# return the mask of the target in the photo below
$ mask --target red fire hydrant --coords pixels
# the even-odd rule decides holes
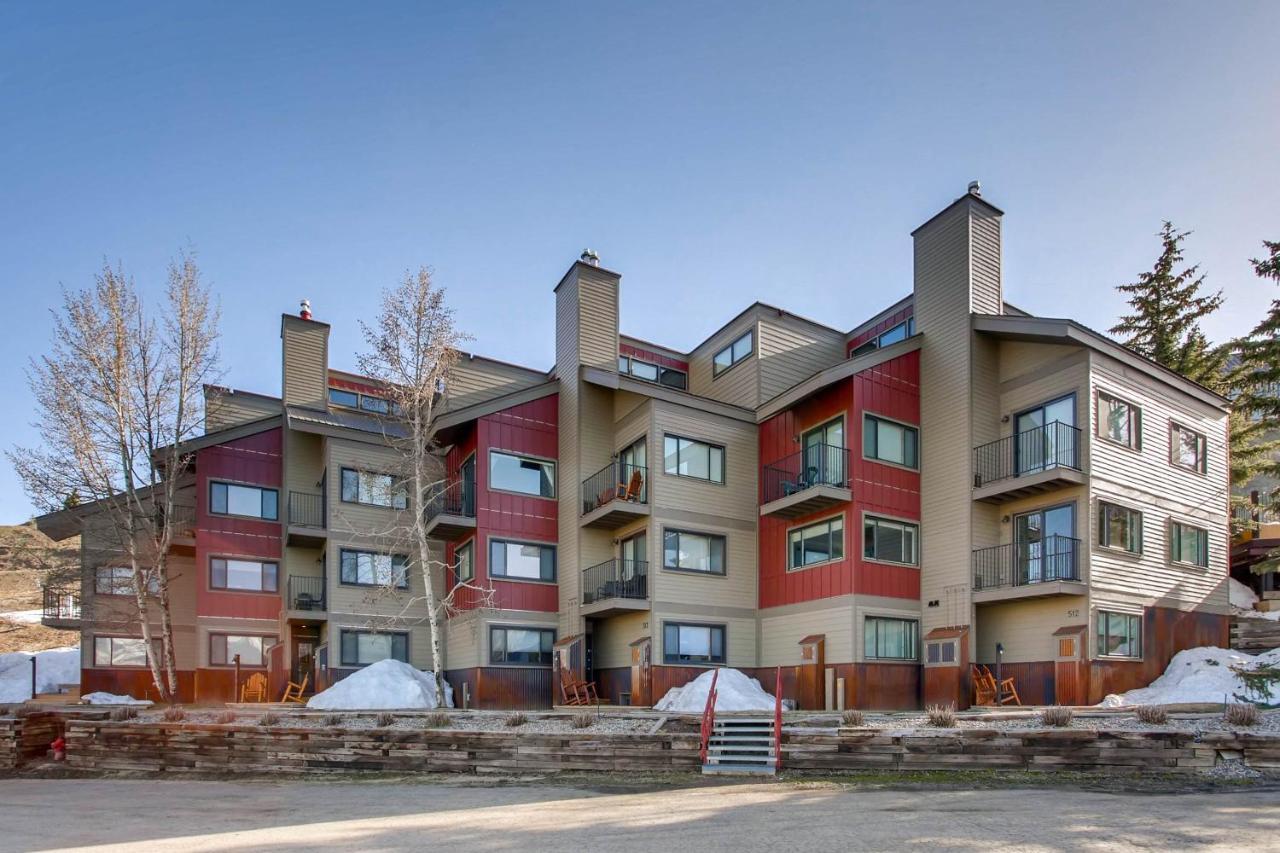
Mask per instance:
[[[53,754],[54,761],[61,761],[65,760],[66,754],[66,743],[64,737],[60,736],[50,744]]]

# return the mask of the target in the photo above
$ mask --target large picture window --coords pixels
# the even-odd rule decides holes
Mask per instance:
[[[1170,463],[1203,474],[1206,470],[1206,438],[1203,434],[1177,424],[1171,424],[1170,451]]]
[[[1174,562],[1185,563],[1201,567],[1208,567],[1208,530],[1187,525],[1180,522],[1172,522],[1170,542],[1171,558]]]
[[[552,662],[553,649],[557,633],[551,629],[524,627],[490,626],[490,660],[492,664],[505,665],[550,666]]]
[[[555,497],[555,463],[538,459],[502,452],[494,451],[490,453],[489,488],[547,498]]]
[[[130,596],[134,595],[133,572],[131,568],[122,566],[104,566],[95,568],[95,593],[99,595],[117,595]],[[159,586],[158,579],[155,575],[148,575],[146,579],[147,591],[149,595],[157,595]]]
[[[408,663],[408,635],[404,633],[395,633],[349,630],[341,630],[340,665],[351,667],[365,666],[383,660],[392,659]]]
[[[1141,450],[1141,410],[1132,404],[1104,392],[1099,392],[1097,396],[1097,430],[1099,436],[1113,442],[1135,450]]]
[[[404,589],[408,586],[407,573],[407,558],[401,555],[381,554],[362,550],[342,549],[340,553],[340,582],[349,585],[376,586],[396,586]]]
[[[723,447],[673,435],[664,435],[664,469],[667,474],[705,480],[721,484],[725,483],[724,468],[724,459],[725,451]]]
[[[1102,656],[1138,658],[1142,657],[1142,642],[1141,637],[1142,617],[1138,615],[1103,611],[1098,611],[1097,616],[1098,637],[1097,642],[1097,653]]]
[[[868,414],[864,416],[863,433],[863,456],[867,459],[895,464],[914,469],[919,468],[918,451],[918,429],[872,415]]]
[[[268,562],[214,557],[210,561],[210,588],[220,590],[260,592],[276,592],[278,588],[278,564],[273,561]]]
[[[106,637],[94,637],[94,666],[132,667],[147,667],[146,642],[140,638]]]
[[[751,355],[753,351],[754,330],[747,332],[714,355],[713,362],[713,376],[717,376]]]
[[[909,565],[918,565],[918,525],[911,523],[869,516],[864,519],[864,555],[866,559]]]
[[[665,663],[725,663],[725,626],[714,625],[667,622],[663,626],[663,655]]]
[[[680,570],[722,575],[726,572],[725,564],[726,536],[673,529],[665,529],[664,534],[664,568],[672,570]]]
[[[881,617],[865,617],[864,622],[864,656],[868,659],[913,661],[917,659],[918,624],[916,620]]]
[[[839,560],[844,558],[843,516],[838,516],[827,520],[789,531],[788,570],[794,570],[815,564]]]
[[[241,516],[271,520],[278,520],[278,491],[274,489],[219,482],[210,482],[210,511],[215,514]]]
[[[233,666],[238,654],[240,665],[254,667],[266,666],[266,650],[276,643],[276,636],[220,634],[209,634],[209,658],[211,666]]]
[[[354,503],[399,509],[404,509],[407,505],[407,494],[403,483],[398,483],[392,475],[345,468],[341,468],[341,498],[343,502]]]
[[[1116,548],[1136,554],[1142,553],[1142,513],[1125,507],[1100,501],[1099,508],[1099,544],[1105,547]]]
[[[555,546],[495,539],[490,539],[489,574],[491,578],[554,582],[556,578],[556,558],[557,554]]]

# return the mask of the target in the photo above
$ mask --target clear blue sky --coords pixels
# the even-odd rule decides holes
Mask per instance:
[[[221,297],[228,383],[272,394],[279,389],[278,316],[309,296],[318,318],[333,323],[332,362],[350,368],[360,342],[355,320],[373,314],[376,293],[409,267],[432,265],[479,352],[544,368],[553,363],[552,287],[584,246],[623,275],[623,332],[688,349],[755,298],[846,328],[910,290],[912,229],[979,177],[988,199],[1005,209],[1005,283],[1009,300],[1044,316],[1071,316],[1105,330],[1122,306],[1112,288],[1151,266],[1161,219],[1196,230],[1186,249],[1228,295],[1227,310],[1207,328],[1219,340],[1254,321],[1274,294],[1252,277],[1246,260],[1280,232],[1280,3],[735,3],[7,4],[0,8],[0,270],[6,332],[0,339],[0,444],[30,442],[31,400],[22,374],[27,358],[45,348],[59,285],[85,287],[104,258],[121,261],[150,293],[161,284],[166,258],[191,245]],[[31,509],[6,464],[0,471],[0,522],[21,522]]]

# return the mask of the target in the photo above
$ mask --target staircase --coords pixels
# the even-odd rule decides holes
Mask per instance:
[[[1236,650],[1256,655],[1280,647],[1280,621],[1234,616],[1231,621],[1231,647]]]
[[[774,775],[777,767],[777,754],[773,719],[765,716],[728,716],[718,715],[714,720],[707,747],[703,768],[704,775]]]

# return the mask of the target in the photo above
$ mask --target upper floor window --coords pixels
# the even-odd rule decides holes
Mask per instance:
[[[1208,531],[1176,521],[1171,523],[1170,550],[1171,561],[1190,564],[1204,568],[1209,566],[1208,553]]]
[[[750,356],[753,352],[754,330],[747,332],[715,354],[713,361],[713,376],[717,376],[721,373]]]
[[[359,394],[357,393],[337,388],[330,387],[328,391],[329,403],[346,407],[359,408]]]
[[[490,455],[489,488],[548,498],[555,497],[555,463],[548,461],[497,451],[491,451]]]
[[[1105,547],[1118,548],[1136,554],[1142,553],[1142,513],[1125,507],[1100,501],[1099,506],[1099,544]]]
[[[404,633],[395,633],[349,630],[341,630],[340,662],[344,666],[363,666],[387,659],[408,662],[408,635]]]
[[[131,568],[123,566],[104,566],[95,568],[95,593],[99,595],[134,595],[133,572]],[[148,594],[157,596],[159,587],[158,578],[154,575],[146,575],[146,585]]]
[[[1141,409],[1134,405],[1104,392],[1099,392],[1097,398],[1097,431],[1099,436],[1108,440],[1136,450],[1141,450]]]
[[[219,482],[210,482],[210,511],[215,514],[250,517],[268,520],[278,520],[278,491],[274,489]]]
[[[843,516],[838,516],[821,522],[789,531],[789,546],[788,569],[799,569],[810,565],[844,559]]]
[[[474,539],[463,545],[458,546],[455,550],[455,569],[458,582],[469,582],[474,580],[475,572],[473,555],[474,551]]]
[[[140,638],[110,637],[94,637],[94,666],[143,667],[147,665],[146,642]]]
[[[687,388],[687,376],[685,372],[678,369],[657,365],[629,356],[619,356],[619,372],[668,387],[683,390]]]
[[[664,568],[668,569],[701,572],[721,575],[725,574],[726,537],[717,535],[670,529],[665,529],[664,534]]]
[[[533,543],[526,543],[496,539],[490,539],[490,557],[488,569],[491,578],[555,582],[556,578],[557,551],[555,546]]]
[[[341,468],[341,501],[399,509],[404,509],[407,505],[407,494],[403,483],[397,481],[392,475]]]
[[[723,447],[677,436],[664,435],[664,452],[665,472],[672,475],[696,478],[724,484],[724,459],[725,451]]]
[[[361,410],[372,413],[385,415],[390,413],[401,414],[399,405],[382,397],[368,394],[360,393],[338,388],[330,387],[328,391],[328,397],[330,404]]]
[[[914,334],[914,318],[912,317],[871,338],[851,351],[850,357],[858,356],[906,339]]]
[[[864,417],[863,432],[863,456],[867,459],[895,464],[914,469],[919,468],[918,451],[919,440],[917,428],[866,413]]]
[[[400,588],[407,588],[407,558],[401,555],[382,554],[366,551],[350,549],[340,549],[340,583],[352,585],[377,586],[396,586]]]
[[[915,661],[918,655],[917,648],[918,624],[916,620],[884,617],[866,617],[864,621],[864,656],[869,659]]]
[[[911,565],[918,565],[917,545],[918,539],[918,528],[916,524],[875,517],[867,516],[864,522],[864,555],[867,559]]]
[[[266,662],[266,651],[278,641],[275,636],[220,634],[209,634],[209,659],[211,667],[235,664],[238,655],[240,665],[256,667],[264,666]]]
[[[663,625],[663,655],[665,663],[725,663],[725,626],[714,625],[667,622]]]
[[[492,664],[550,666],[552,662],[553,650],[556,637],[556,630],[530,627],[518,627],[490,626],[490,659]]]
[[[1202,474],[1206,472],[1206,437],[1202,434],[1175,423],[1171,424],[1170,463]]]
[[[1142,657],[1142,619],[1139,615],[1101,611],[1097,612],[1097,653],[1102,656],[1111,656],[1137,658]]]
[[[261,592],[276,592],[278,588],[278,565],[275,561],[268,562],[221,558],[216,557],[210,559],[210,588],[221,590]]]

